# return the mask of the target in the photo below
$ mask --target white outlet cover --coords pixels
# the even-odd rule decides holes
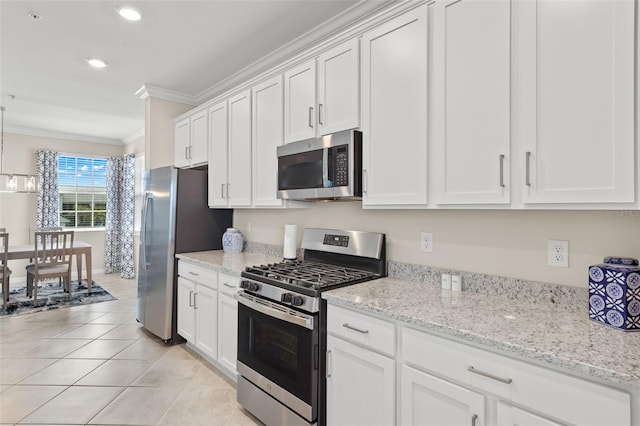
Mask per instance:
[[[565,240],[548,240],[548,266],[569,267],[569,242]]]
[[[433,250],[433,234],[430,232],[421,232],[420,237],[420,250],[423,252],[432,252]]]

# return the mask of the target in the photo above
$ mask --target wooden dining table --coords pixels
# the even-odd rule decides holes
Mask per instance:
[[[86,242],[78,241],[73,241],[72,254],[76,256],[77,270],[79,283],[82,279],[82,254],[84,256],[86,267],[86,277],[88,293],[91,294],[92,290],[92,262],[91,258],[92,246]],[[28,245],[16,245],[8,247],[7,260],[27,259],[31,259],[35,258],[35,247],[32,243]]]

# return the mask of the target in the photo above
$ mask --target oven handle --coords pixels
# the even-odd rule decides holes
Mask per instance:
[[[301,313],[296,313],[296,315],[292,315],[270,306],[272,302],[264,301],[263,303],[259,303],[252,300],[244,293],[238,293],[238,302],[254,310],[275,318],[297,325],[301,326],[308,329],[313,330],[314,326],[313,321],[313,317],[305,315]]]

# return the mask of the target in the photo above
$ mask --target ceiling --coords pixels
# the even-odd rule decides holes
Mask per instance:
[[[145,105],[137,91],[144,86],[169,95],[165,97],[196,105],[229,87],[229,76],[258,71],[254,63],[269,54],[274,64],[278,52],[291,51],[297,42],[301,47],[311,39],[324,36],[381,5],[385,1],[301,0],[230,0],[168,1],[164,0],[120,2],[106,1],[0,1],[0,105],[5,106],[5,132],[36,134],[95,142],[125,143],[141,135],[144,129]],[[136,22],[126,21],[116,13],[116,7],[124,4],[134,6],[143,13],[143,20]],[[86,63],[86,57],[98,57],[108,61],[105,69],[94,69]],[[37,13],[41,19],[30,17],[31,12]]]

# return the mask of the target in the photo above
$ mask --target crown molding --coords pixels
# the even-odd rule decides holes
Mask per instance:
[[[125,145],[124,141],[110,138],[102,138],[93,136],[81,135],[70,133],[58,132],[46,130],[27,127],[9,125],[5,124],[4,129],[5,133],[21,134],[22,135],[42,137],[77,141],[95,143],[114,145]]]
[[[286,61],[301,54],[312,46],[320,43],[347,29],[355,23],[365,20],[379,12],[405,2],[394,0],[368,1],[362,0],[356,4],[328,21],[321,24],[235,73],[204,90],[193,98],[198,102],[193,105],[199,105],[233,88]]]
[[[145,128],[140,129],[129,136],[122,140],[123,145],[127,145],[139,139],[140,138],[145,136]]]
[[[151,97],[172,101],[194,106],[198,105],[198,100],[196,97],[156,86],[145,84],[135,92],[135,95],[140,97],[140,99],[145,99]]]

